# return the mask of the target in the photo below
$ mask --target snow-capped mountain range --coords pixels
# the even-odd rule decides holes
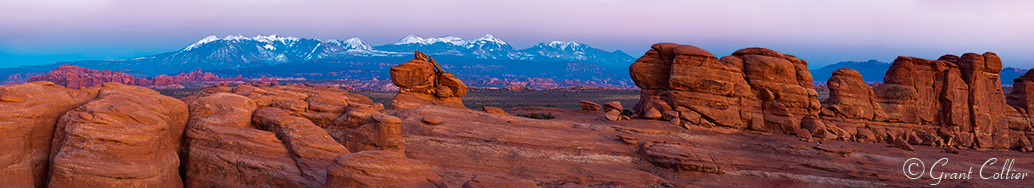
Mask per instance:
[[[358,38],[352,38],[344,40],[325,40],[274,35],[261,35],[250,37],[238,34],[223,37],[209,36],[191,44],[181,50],[148,56],[125,59],[66,62],[58,62],[54,64],[75,64],[98,68],[115,70],[128,69],[148,74],[159,74],[198,69],[232,69],[275,65],[294,62],[332,59],[337,60],[378,57],[407,57],[417,50],[433,56],[451,56],[476,59],[586,62],[602,65],[625,66],[635,60],[632,56],[620,51],[609,52],[572,41],[568,42],[555,41],[538,44],[526,49],[515,49],[509,44],[491,34],[487,34],[479,38],[470,40],[452,36],[433,37],[427,38],[412,34],[406,36],[394,43],[377,46],[373,46]]]

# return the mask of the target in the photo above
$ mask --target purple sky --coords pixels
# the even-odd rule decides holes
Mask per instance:
[[[348,1],[311,0],[291,1],[257,0],[172,1],[128,0],[0,0],[0,67],[74,60],[125,58],[178,50],[208,35],[223,36],[240,33],[249,36],[260,34],[280,34],[306,38],[337,39],[359,37],[374,45],[391,43],[410,33],[427,37],[448,35],[474,39],[489,32],[519,48],[553,40],[573,40],[606,50],[622,50],[638,58],[655,42],[670,42],[695,45],[722,57],[739,48],[760,46],[795,55],[811,62],[813,68],[838,61],[877,59],[888,62],[900,55],[933,58],[949,53],[994,51],[1000,55],[1006,65],[1024,68],[1034,67],[1034,10],[1034,1],[876,0],[710,0],[706,1],[646,0],[532,0],[510,1],[478,0],[410,0],[398,1],[376,0]]]

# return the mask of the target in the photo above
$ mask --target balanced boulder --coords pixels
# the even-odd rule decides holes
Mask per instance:
[[[391,107],[398,109],[411,108],[429,104],[463,108],[465,108],[460,98],[466,94],[468,87],[460,80],[450,73],[444,71],[438,63],[423,53],[416,51],[414,59],[390,68],[390,73],[392,81],[395,85],[399,87],[399,91],[391,101]]]

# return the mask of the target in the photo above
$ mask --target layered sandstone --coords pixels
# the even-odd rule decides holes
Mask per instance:
[[[377,154],[391,160],[374,164],[386,166],[421,163],[404,157],[405,142],[402,138],[401,119],[379,112],[384,107],[363,96],[336,89],[296,85],[286,86],[216,85],[180,100],[162,95],[150,89],[111,82],[76,90],[64,88],[48,81],[0,86],[0,105],[4,111],[0,117],[0,141],[4,152],[0,156],[0,184],[17,187],[251,187],[262,186],[285,187],[326,187],[329,174],[342,172],[327,171],[337,157],[356,151],[380,151],[394,153],[399,156]],[[419,168],[400,168],[379,176],[420,179],[430,175],[437,176],[427,165]],[[373,171],[378,167],[360,165],[352,170]],[[343,181],[354,181],[354,177],[345,177]],[[390,184],[382,181],[378,186]]]
[[[820,103],[807,68],[807,62],[793,56],[762,48],[742,49],[720,59],[706,51],[692,46],[667,43],[659,43],[629,67],[630,75],[641,90],[640,102],[633,108],[641,118],[669,120],[677,114],[679,121],[670,121],[677,124],[711,127],[715,125],[797,135],[806,141],[812,137],[866,142],[891,143],[898,139],[915,144],[945,147],[969,147],[987,149],[1025,148],[1031,126],[1030,91],[1031,76],[1019,78],[1007,105],[1000,81],[1001,60],[996,54],[989,52],[983,54],[967,53],[960,56],[946,55],[936,60],[899,56],[887,72],[884,83],[869,87],[858,72],[848,69],[836,70],[825,86],[829,92],[829,98]]]
[[[824,112],[824,115],[838,116],[848,118],[872,120],[881,120],[887,117],[882,107],[876,100],[876,96],[872,88],[863,79],[861,74],[851,69],[843,68],[834,71],[828,81],[826,86],[830,92],[827,100],[823,102],[823,110],[828,110],[828,114]]]
[[[390,73],[392,81],[395,85],[399,87],[399,92],[391,101],[391,108],[411,108],[423,105],[440,105],[465,108],[460,98],[466,94],[468,87],[451,73],[445,72],[437,62],[432,58],[416,50],[414,59],[390,68]]]
[[[188,116],[186,105],[177,99],[161,95],[150,89],[113,83],[98,85],[99,92],[97,98],[67,113],[60,118],[55,129],[50,156],[49,187],[183,187],[179,172],[180,159],[178,154],[180,150],[182,136]]]
[[[662,112],[675,109],[681,114],[691,117],[699,115],[700,119],[684,119],[680,122],[697,122],[702,126],[717,125],[738,128],[748,128],[769,131],[781,131],[796,132],[801,117],[817,115],[820,105],[816,98],[817,93],[811,86],[811,78],[806,61],[764,48],[749,48],[736,51],[732,55],[718,59],[709,52],[693,46],[668,43],[660,43],[652,46],[651,50],[629,67],[630,75],[638,86],[643,89],[640,101],[633,109],[641,116],[652,110]]]
[[[184,165],[186,170],[184,179],[186,187],[249,187],[253,185],[267,185],[275,187],[317,187],[316,183],[304,177],[283,142],[272,132],[259,129],[251,123],[252,115],[256,108],[255,102],[247,97],[230,93],[216,93],[194,100],[190,105],[190,117],[186,133],[187,159]]]
[[[0,86],[0,107],[3,111],[0,116],[0,152],[0,170],[0,185],[15,187],[42,187],[47,183],[44,178],[48,172],[49,157],[55,128],[59,117],[82,104],[97,97],[97,90],[77,90],[67,89],[49,82],[34,82]]]

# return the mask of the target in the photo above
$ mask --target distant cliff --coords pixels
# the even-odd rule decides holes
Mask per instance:
[[[209,72],[202,72],[199,70],[192,72],[183,72],[175,76],[159,75],[150,80],[143,78],[138,78],[123,72],[118,72],[107,70],[96,70],[79,67],[75,65],[62,65],[46,74],[31,76],[26,80],[30,82],[37,81],[48,81],[70,88],[88,87],[108,82],[115,82],[128,85],[139,86],[164,88],[171,87],[184,87],[180,84],[208,82],[224,82],[241,81],[240,76],[233,78],[223,78],[215,75]]]

